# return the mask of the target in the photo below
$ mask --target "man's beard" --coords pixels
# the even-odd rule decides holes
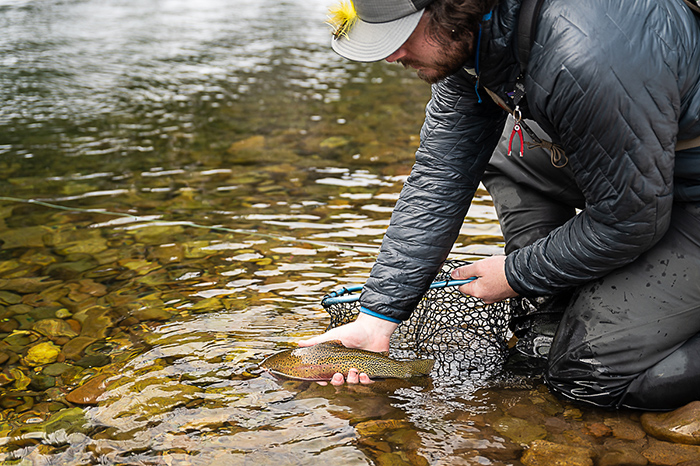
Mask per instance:
[[[418,77],[430,84],[434,84],[459,71],[471,55],[469,44],[466,40],[464,43],[460,42],[455,42],[448,50],[444,52],[440,58],[433,63],[429,64],[409,59],[400,59],[396,61],[406,68],[411,67],[416,68],[416,72]]]

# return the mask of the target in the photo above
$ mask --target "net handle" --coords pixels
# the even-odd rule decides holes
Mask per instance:
[[[351,294],[362,290],[364,285],[355,285],[357,286],[343,287],[330,293],[322,300],[322,304],[324,307],[337,304],[349,303],[358,301],[361,295],[357,294]],[[430,289],[444,288],[450,286],[460,286],[472,282],[479,277],[468,277],[470,278],[459,280],[448,280],[432,282],[429,288]]]

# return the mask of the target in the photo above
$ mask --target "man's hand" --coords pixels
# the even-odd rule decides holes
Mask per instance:
[[[376,352],[384,352],[389,350],[390,337],[398,324],[366,314],[360,313],[355,321],[330,330],[325,333],[306,340],[299,341],[299,346],[311,346],[325,341],[340,340],[347,348],[358,348]],[[347,383],[372,383],[371,379],[364,373],[351,369],[347,378]],[[336,373],[331,381],[332,385],[342,385],[345,381],[342,374]]]
[[[356,369],[350,369],[348,373],[347,380],[347,384],[370,384],[374,382],[365,373],[361,373]],[[339,386],[344,384],[345,382],[343,374],[337,373],[336,372],[330,382],[333,385]],[[326,385],[326,382],[317,382],[322,385]]]
[[[486,303],[489,304],[508,298],[518,296],[508,283],[505,274],[505,256],[492,256],[458,268],[452,271],[451,275],[453,279],[464,279],[472,277],[477,277],[477,279],[458,288],[462,293],[480,298]]]

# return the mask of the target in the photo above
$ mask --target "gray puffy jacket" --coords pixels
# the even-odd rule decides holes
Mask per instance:
[[[700,201],[700,158],[675,156],[675,141],[700,136],[700,22],[680,0],[545,0],[525,80],[528,114],[565,150],[577,184],[587,200],[585,210],[545,238],[506,257],[506,275],[511,288],[525,296],[553,294],[604,275],[634,259],[657,243],[669,226],[675,179],[683,179],[685,191],[675,193],[676,200]],[[395,208],[376,263],[360,297],[363,308],[397,321],[407,319],[451,250],[486,165],[504,127],[506,114],[481,91],[480,104],[471,77],[462,71],[433,86],[416,161]],[[514,40],[521,0],[502,0],[483,26],[479,60],[480,84],[503,96],[512,89],[519,71]]]

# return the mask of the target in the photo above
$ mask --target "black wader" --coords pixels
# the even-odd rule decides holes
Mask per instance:
[[[603,407],[626,407],[655,410],[673,409],[700,398],[700,263],[700,203],[678,203],[674,204],[670,228],[660,242],[633,262],[614,271],[602,278],[577,288],[565,309],[549,353],[546,380],[552,390],[565,397]],[[546,150],[526,148],[522,158],[517,155],[518,141],[514,141],[513,155],[507,157],[512,118],[482,180],[492,196],[506,242],[507,253],[530,244],[564,223],[585,207],[584,197],[576,185],[571,169],[554,167]],[[534,123],[527,123],[541,133]]]

